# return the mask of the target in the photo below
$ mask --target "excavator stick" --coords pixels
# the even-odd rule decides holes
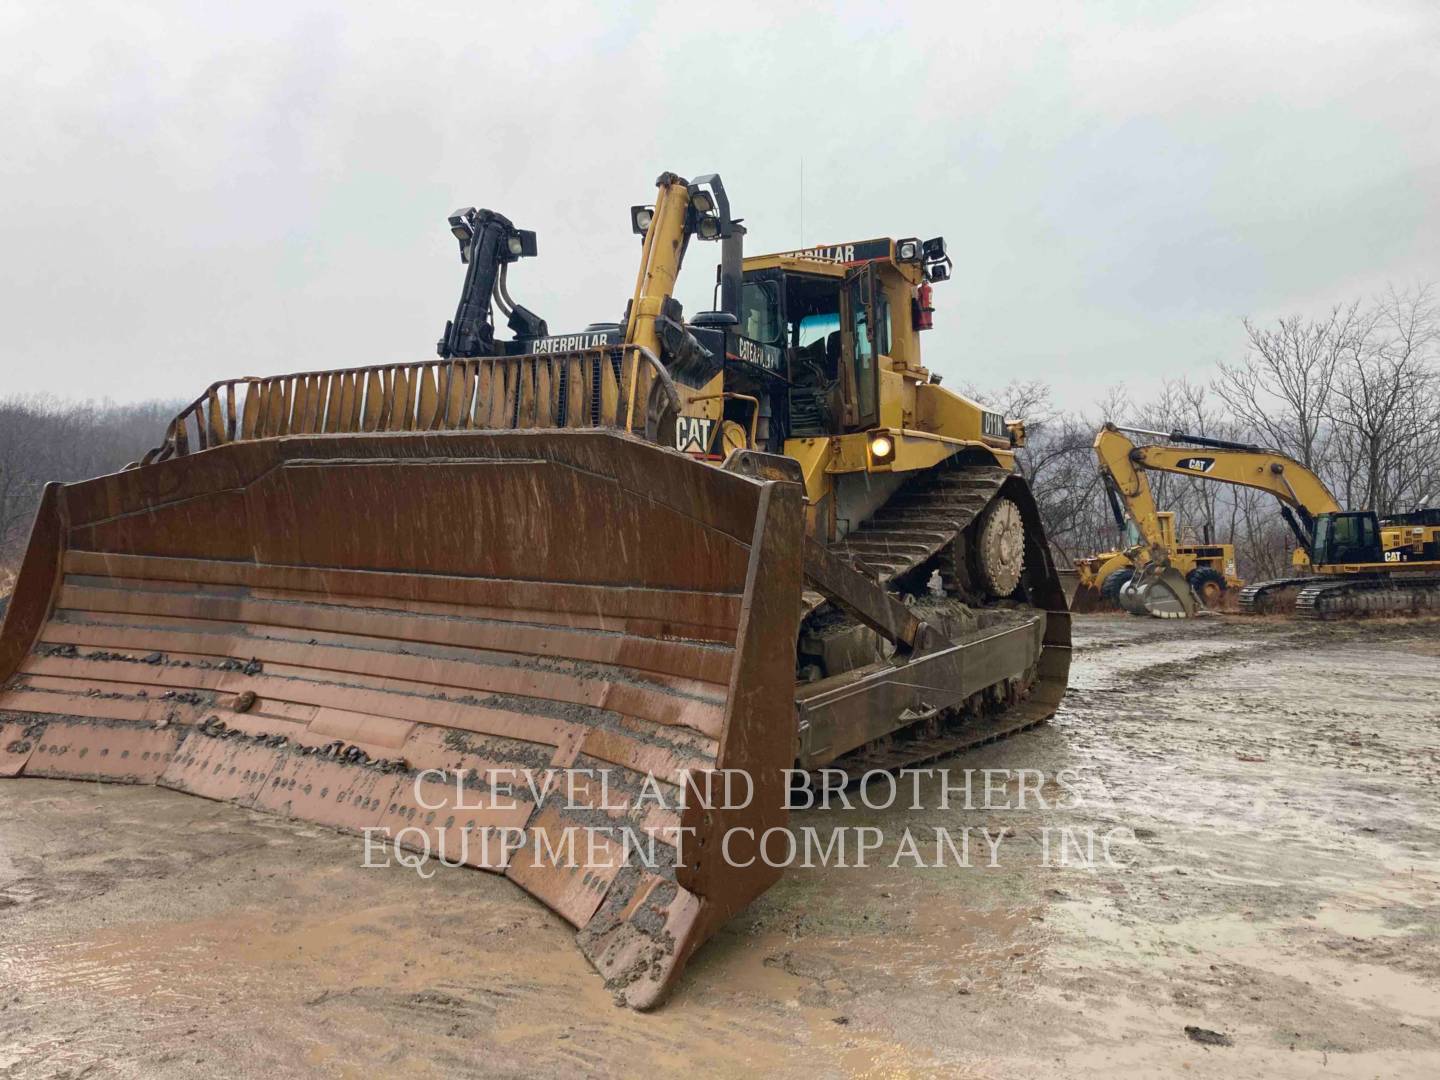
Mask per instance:
[[[411,389],[380,391],[398,430],[243,438],[245,423],[211,426],[205,453],[178,454],[174,440],[196,416],[182,417],[151,465],[46,490],[0,639],[0,774],[147,783],[356,832],[507,876],[573,924],[583,951],[624,1002],[641,1009],[658,1004],[697,945],[780,876],[756,856],[756,837],[786,821],[784,772],[795,759],[794,646],[801,603],[804,528],[800,487],[714,468],[621,431],[625,395],[580,396],[622,367],[607,360],[570,388],[577,429],[467,430],[474,413],[422,425],[425,401],[445,418],[444,395]],[[307,414],[310,390],[288,399],[287,421],[324,432],[326,408]],[[731,799],[716,795],[728,770],[748,777]],[[252,406],[270,416],[264,393]]]

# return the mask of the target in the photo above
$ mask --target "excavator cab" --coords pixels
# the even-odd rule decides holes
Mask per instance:
[[[1337,564],[1376,564],[1385,562],[1377,516],[1373,511],[1354,511],[1317,515],[1312,561],[1317,568]]]

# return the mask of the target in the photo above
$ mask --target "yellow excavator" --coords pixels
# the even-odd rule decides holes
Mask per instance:
[[[921,361],[920,336],[933,322],[932,290],[951,270],[943,238],[868,239],[748,259],[720,177],[665,174],[652,201],[630,210],[642,261],[624,317],[561,335],[511,297],[508,273],[536,250],[536,236],[491,210],[462,209],[449,218],[467,272],[460,302],[432,361],[223,380],[186,407],[143,461],[115,475],[46,488],[0,637],[0,774],[148,783],[354,831],[381,829],[395,844],[505,875],[571,922],[584,952],[621,1001],[643,1009],[659,1003],[699,944],[782,874],[788,797],[797,777],[835,778],[922,762],[1045,720],[1063,697],[1069,662],[1069,616],[1032,495],[1013,463],[1024,428],[946,389]],[[716,310],[685,319],[673,288],[692,241],[720,244]],[[496,307],[515,336],[497,335]]]
[[[1163,536],[1152,537],[1154,506],[1143,472],[1160,471],[1257,489],[1274,494],[1298,544],[1296,564],[1307,573],[1245,585],[1239,596],[1241,613],[1288,611],[1308,619],[1383,613],[1401,614],[1440,610],[1440,513],[1427,509],[1381,522],[1373,511],[1344,511],[1320,478],[1309,468],[1283,454],[1257,446],[1192,435],[1125,428],[1107,423],[1094,440],[1096,453],[1150,549],[1144,564],[1119,591],[1120,604],[1130,611],[1177,618],[1195,614],[1199,603],[1185,577],[1177,570]],[[1126,433],[1168,440],[1136,447]]]

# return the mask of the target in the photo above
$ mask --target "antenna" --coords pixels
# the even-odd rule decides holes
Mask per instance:
[[[799,219],[800,248],[804,249],[804,160],[802,156],[800,163],[800,175],[799,192],[800,196]]]

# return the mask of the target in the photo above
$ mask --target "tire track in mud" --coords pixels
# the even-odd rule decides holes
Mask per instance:
[[[1322,624],[1226,620],[1194,633],[1167,628],[1148,636],[1129,627],[1080,622],[1077,686],[1057,721],[1088,765],[1109,817],[1132,825],[1140,841],[1132,868],[1077,893],[1078,904],[1057,914],[1073,962],[1056,964],[1059,984],[1100,1010],[1124,1002],[1128,1022],[1144,1030],[1162,1015],[1172,1031],[1187,1023],[1234,1034],[1256,1076],[1304,1074],[1327,1066],[1338,1074],[1365,1073],[1378,1048],[1388,1048],[1382,1072],[1435,1075],[1440,1058],[1440,835],[1435,826],[1436,777],[1440,775],[1440,686],[1434,671],[1435,620]],[[1151,1051],[1150,1072],[1171,1072],[1175,1060]]]
[[[1094,639],[1095,630],[1081,622],[1070,688],[1061,707],[1062,713],[1073,710],[1076,704],[1087,703],[1090,695],[1124,693],[1147,690],[1153,686],[1187,680],[1206,670],[1247,659],[1286,646],[1289,634],[1279,639],[1249,635],[1239,642],[1218,625],[1200,637],[1172,632],[1160,635],[1143,635],[1144,627],[1123,627],[1132,637],[1118,640]]]

